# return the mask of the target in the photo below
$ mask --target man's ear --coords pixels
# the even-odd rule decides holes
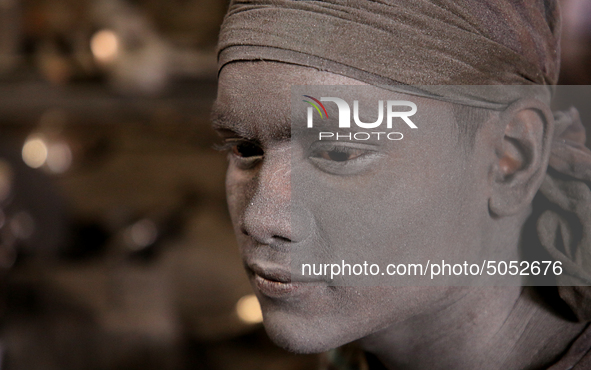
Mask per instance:
[[[501,217],[515,214],[523,210],[530,204],[544,179],[550,154],[554,125],[553,115],[549,107],[536,99],[522,99],[512,104],[499,116],[500,124],[504,129],[501,140],[496,143],[495,152],[496,156],[492,167],[492,190],[489,202],[489,210],[493,215]]]

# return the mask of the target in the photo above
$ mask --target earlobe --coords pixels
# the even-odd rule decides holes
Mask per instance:
[[[536,99],[522,99],[510,105],[499,117],[501,126],[504,130],[501,140],[497,144],[496,154],[492,168],[492,190],[489,200],[489,209],[492,214],[498,217],[513,215],[525,209],[531,202],[543,180],[546,171],[550,150],[554,123],[552,114],[548,106]]]

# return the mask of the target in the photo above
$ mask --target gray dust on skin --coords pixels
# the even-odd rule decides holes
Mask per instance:
[[[226,185],[229,208],[245,266],[255,263],[290,268],[290,253],[296,251],[322,258],[333,255],[341,221],[346,217],[363,220],[359,234],[371,239],[370,244],[383,246],[377,256],[393,259],[403,254],[418,261],[434,253],[438,256],[479,255],[484,248],[512,260],[516,254],[519,231],[529,211],[529,205],[513,215],[492,218],[488,209],[488,199],[496,194],[492,184],[498,159],[495,147],[503,136],[503,126],[494,123],[480,130],[470,157],[464,156],[453,134],[453,115],[438,102],[425,105],[424,123],[398,146],[388,147],[363,176],[336,176],[324,173],[302,159],[301,170],[316,171],[302,178],[315,180],[315,186],[302,184],[307,196],[304,202],[296,201],[297,218],[305,227],[292,228],[290,220],[292,208],[290,174],[292,143],[290,139],[291,85],[361,85],[358,81],[305,67],[269,62],[243,62],[226,65],[221,72],[213,124],[225,138],[259,142],[265,156],[253,165],[243,158],[230,154]],[[359,339],[366,349],[376,354],[388,368],[426,369],[464,369],[535,368],[552,362],[582,329],[581,324],[568,322],[546,307],[529,290],[518,287],[459,287],[331,286],[322,282],[305,286],[295,294],[277,298],[267,296],[257,289],[251,272],[251,281],[262,306],[265,328],[276,344],[297,352],[320,352]],[[349,207],[355,212],[334,212],[333,203],[341,209]],[[517,322],[522,327],[536,330],[514,330]],[[373,190],[354,191],[360,185]],[[419,101],[412,96],[402,100]]]

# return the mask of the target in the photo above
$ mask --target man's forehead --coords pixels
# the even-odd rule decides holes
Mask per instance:
[[[451,112],[450,103],[394,91],[374,86],[346,77],[305,67],[273,62],[241,62],[227,65],[220,74],[218,96],[214,106],[212,116],[214,128],[233,132],[245,138],[261,140],[270,140],[287,139],[291,138],[292,102],[294,85],[297,91],[322,91],[322,96],[331,96],[330,91],[349,102],[350,108],[354,108],[353,101],[359,101],[360,118],[376,121],[373,115],[377,114],[377,108],[386,101],[409,100],[418,106],[417,118],[436,115],[442,118]],[[330,103],[324,103],[330,117],[338,117],[337,105]],[[300,102],[302,93],[296,96]]]
[[[289,138],[291,133],[291,87],[295,85],[366,85],[350,78],[310,68],[274,62],[240,62],[230,64],[223,68],[220,74],[218,89],[218,96],[213,108],[212,116],[214,128],[230,130],[245,137],[254,138],[276,137]]]
[[[229,68],[220,75],[218,91],[218,96],[214,104],[212,112],[212,119],[214,128],[220,130],[229,130],[243,137],[253,139],[263,139],[267,136],[289,138],[290,132],[290,100],[289,85],[283,86],[268,81],[271,77],[262,75],[260,71],[244,70],[240,68]]]

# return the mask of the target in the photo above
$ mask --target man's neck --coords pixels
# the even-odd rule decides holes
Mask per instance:
[[[543,304],[542,299],[533,288],[509,287],[472,287],[465,289],[463,296],[454,303],[429,314],[421,315],[391,326],[362,340],[361,344],[364,349],[376,355],[388,369],[490,369],[537,369],[546,367],[556,361],[572,341],[583,329],[586,324],[570,321],[555,312],[549,307]]]

